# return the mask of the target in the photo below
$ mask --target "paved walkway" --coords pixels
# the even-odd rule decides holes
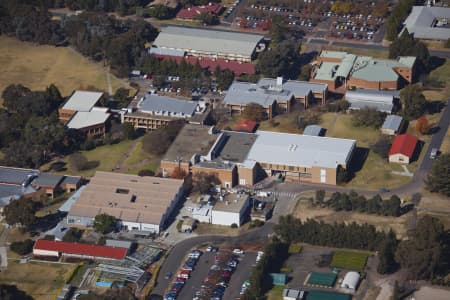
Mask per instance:
[[[392,174],[402,176],[413,177],[414,173],[412,173],[408,170],[407,166],[403,165],[400,167],[402,167],[404,171],[403,172],[393,171],[392,170]]]

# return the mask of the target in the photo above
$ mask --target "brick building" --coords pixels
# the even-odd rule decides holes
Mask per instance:
[[[415,68],[416,58],[409,56],[399,57],[395,60],[385,59],[378,59],[366,56],[359,56],[345,52],[333,51],[325,51],[324,49],[316,59],[310,82],[326,83],[331,91],[336,91],[340,88],[350,89],[359,88],[363,89],[396,90],[400,88],[406,83],[412,83],[415,79]]]

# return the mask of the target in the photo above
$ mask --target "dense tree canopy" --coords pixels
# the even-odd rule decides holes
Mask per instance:
[[[415,39],[405,30],[400,37],[396,38],[389,46],[389,58],[394,59],[400,56],[413,56],[417,57],[417,70],[422,71],[426,71],[430,61],[430,55],[427,47],[424,43],[417,39]]]
[[[185,124],[184,119],[176,122],[171,122],[168,126],[162,127],[156,130],[149,132],[145,134],[142,142],[144,151],[150,154],[157,155],[161,155],[165,153],[168,149],[184,125]]]
[[[93,227],[94,227],[95,231],[103,233],[107,233],[111,231],[114,227],[116,222],[116,218],[113,216],[104,213],[95,216]]]
[[[415,119],[423,115],[427,108],[427,102],[422,92],[421,88],[417,85],[407,85],[400,93],[400,97],[402,109],[402,113],[403,117],[409,120]]]
[[[33,298],[21,290],[19,290],[16,286],[4,284],[0,284],[0,299],[5,300],[18,300],[16,299],[25,300],[33,300]]]
[[[257,122],[260,122],[268,117],[265,108],[259,104],[255,103],[249,103],[245,108],[243,113],[243,117]]]
[[[400,0],[391,12],[390,16],[386,19],[386,40],[392,41],[396,38],[402,27],[402,23],[406,18],[415,2],[415,0]]]
[[[207,194],[209,193],[211,188],[217,185],[221,184],[221,182],[217,176],[213,174],[209,174],[204,172],[198,172],[193,175],[192,183],[193,187],[193,190],[199,192],[203,194]]]
[[[295,40],[284,40],[279,43],[274,47],[266,51],[259,54],[257,66],[256,67],[257,71],[265,76],[273,78],[279,76],[285,76],[295,78],[297,77],[297,73],[299,72],[300,56],[299,50],[300,46],[299,42]]]
[[[373,108],[363,108],[359,110],[352,111],[352,123],[354,126],[361,127],[369,127],[380,128],[383,123],[385,119],[387,113],[381,112]]]
[[[432,192],[437,192],[450,197],[450,154],[441,154],[436,160],[433,164],[432,169],[428,176],[426,180],[426,189]]]
[[[22,197],[16,200],[13,200],[7,205],[4,208],[3,214],[5,218],[6,223],[10,225],[18,225],[27,228],[33,224],[36,220],[35,213],[38,207],[36,202],[28,198]]]
[[[397,251],[395,256],[401,267],[408,270],[408,275],[413,279],[423,279],[428,280],[434,278],[435,270],[443,254],[442,249],[441,241],[444,230],[443,226],[438,219],[428,216],[424,216],[418,223],[415,234],[410,238],[401,242],[398,246]]]

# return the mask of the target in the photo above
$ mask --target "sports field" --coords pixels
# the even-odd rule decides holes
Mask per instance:
[[[336,251],[333,257],[331,265],[334,267],[339,268],[357,271],[362,271],[365,266],[367,259],[369,255],[366,253],[346,251]]]

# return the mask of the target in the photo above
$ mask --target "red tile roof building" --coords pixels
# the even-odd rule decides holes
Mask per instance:
[[[389,162],[404,163],[408,164],[413,156],[417,145],[418,141],[417,137],[407,134],[402,134],[396,136],[393,141],[392,145],[389,151]]]
[[[170,55],[152,54],[156,57],[162,59],[174,60],[179,64],[183,58],[188,64],[194,64],[198,61],[201,67],[205,69],[209,69],[212,73],[218,65],[221,70],[229,69],[231,71],[237,76],[244,74],[250,75],[255,74],[255,64],[250,63],[220,59],[199,58],[190,56],[172,56]]]
[[[196,19],[199,15],[204,13],[214,15],[218,15],[224,7],[220,4],[216,3],[208,3],[208,5],[199,6],[195,6],[187,8],[181,9],[176,16],[176,18],[181,19],[187,19],[192,20]]]
[[[234,130],[236,131],[243,132],[252,133],[255,131],[257,124],[256,122],[248,119],[241,119],[236,125]]]
[[[128,249],[124,248],[116,247],[103,246],[87,244],[63,242],[48,240],[37,240],[33,248],[33,256],[43,256],[52,257],[67,256],[83,258],[96,259],[107,259],[120,260],[125,258],[127,254]]]

